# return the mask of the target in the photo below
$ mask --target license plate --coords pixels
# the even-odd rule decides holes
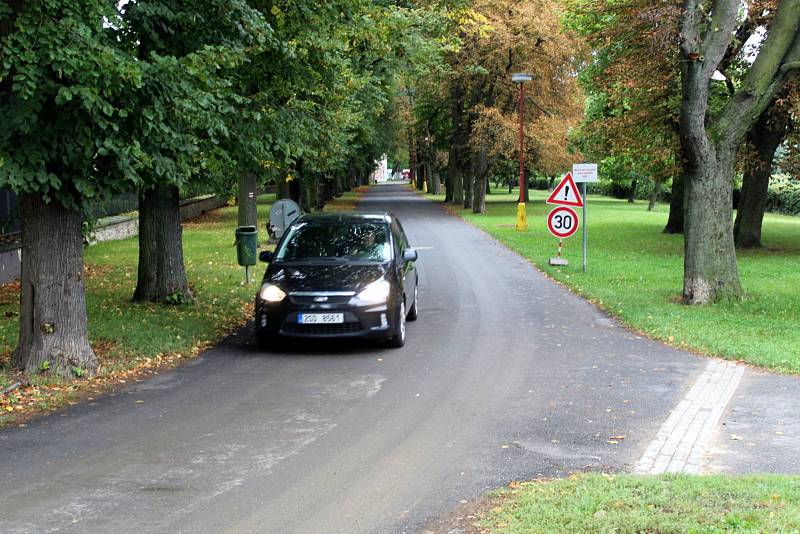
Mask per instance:
[[[310,314],[302,313],[298,315],[298,324],[340,324],[344,322],[344,313],[324,313],[326,314],[312,313]]]

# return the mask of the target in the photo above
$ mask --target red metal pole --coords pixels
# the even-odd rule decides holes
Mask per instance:
[[[524,182],[524,115],[525,109],[524,102],[525,94],[524,83],[520,83],[519,101],[520,123],[520,169],[519,176],[520,184],[519,203],[525,203],[524,188],[523,189]]]

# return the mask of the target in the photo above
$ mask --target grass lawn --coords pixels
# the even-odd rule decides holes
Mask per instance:
[[[581,272],[581,231],[565,241],[564,255],[571,265],[558,268],[548,265],[548,259],[556,254],[557,241],[546,229],[546,216],[553,207],[545,204],[546,192],[534,191],[527,208],[529,230],[522,234],[514,228],[517,193],[487,195],[487,215],[474,215],[468,210],[454,209],[456,213],[521,254],[550,276],[601,307],[635,329],[675,346],[788,373],[800,373],[800,222],[800,218],[767,214],[763,234],[764,250],[738,252],[741,281],[747,294],[743,300],[700,307],[680,304],[683,270],[683,237],[660,233],[666,223],[669,206],[661,205],[649,213],[644,202],[632,203],[600,196],[590,196],[588,206],[589,233],[588,273]]]
[[[184,223],[183,243],[186,269],[195,300],[192,304],[177,306],[135,303],[130,300],[136,285],[138,249],[138,238],[100,243],[85,250],[87,302],[90,341],[100,360],[98,377],[90,380],[65,381],[44,376],[25,377],[31,384],[0,398],[0,425],[14,423],[108,388],[140,379],[146,374],[176,365],[183,359],[197,354],[245,323],[251,316],[257,284],[243,285],[244,269],[237,264],[233,233],[237,224],[237,207],[228,207],[208,213],[196,220]],[[18,378],[10,367],[10,355],[16,344],[18,332],[19,286],[15,283],[0,286],[0,390]],[[275,195],[265,195],[258,198],[260,239],[266,239],[264,229]],[[333,201],[326,209],[352,209],[361,193],[353,191]],[[265,267],[261,264],[253,268],[253,281],[259,281]]]
[[[757,476],[739,477],[711,476],[697,477],[668,475],[657,477],[623,475],[611,476],[594,474],[575,476],[558,481],[515,484],[491,498],[491,509],[477,526],[484,532],[511,533],[554,533],[558,532],[581,533],[627,533],[650,532],[666,533],[779,532],[800,532],[800,477]]]

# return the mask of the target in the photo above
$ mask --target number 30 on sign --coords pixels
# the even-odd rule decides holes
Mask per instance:
[[[563,206],[559,206],[551,211],[547,219],[547,226],[549,231],[556,237],[560,239],[571,237],[577,231],[579,224],[578,218],[576,212],[571,208]]]

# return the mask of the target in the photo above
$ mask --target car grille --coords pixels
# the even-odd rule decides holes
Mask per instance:
[[[289,334],[312,335],[323,335],[352,334],[359,333],[362,329],[360,323],[323,324],[308,324],[286,323],[283,329],[285,333]]]
[[[326,304],[330,305],[330,304],[334,305],[345,304],[349,302],[351,298],[350,296],[328,296],[324,302],[317,302],[314,300],[318,296],[302,295],[291,295],[291,299],[293,303],[301,305]]]

